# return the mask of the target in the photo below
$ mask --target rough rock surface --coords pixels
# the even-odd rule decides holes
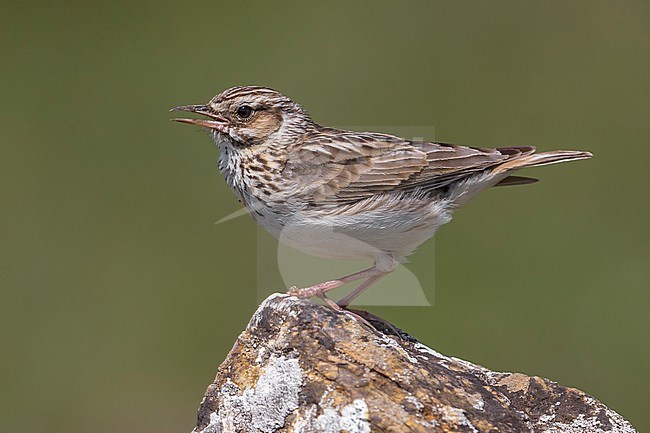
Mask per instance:
[[[261,305],[219,369],[215,380],[208,388],[199,410],[197,426],[192,433],[260,433],[283,432],[307,433],[434,432],[538,432],[543,433],[611,432],[632,433],[635,429],[619,415],[588,395],[576,389],[566,388],[546,379],[515,373],[494,372],[462,360],[440,354],[386,323],[367,318],[375,329],[345,313],[341,313],[308,301],[282,295],[272,295]]]

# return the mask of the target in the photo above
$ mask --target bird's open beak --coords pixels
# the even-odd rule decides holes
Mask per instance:
[[[225,118],[214,113],[212,109],[207,105],[186,105],[172,108],[170,111],[185,111],[200,114],[210,118],[210,119],[177,118],[169,119],[177,122],[191,124],[199,126],[218,130],[224,132],[227,126],[228,120]]]

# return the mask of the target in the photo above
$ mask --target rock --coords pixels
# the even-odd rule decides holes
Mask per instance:
[[[635,429],[619,415],[592,397],[576,389],[563,387],[549,380],[519,373],[498,373],[459,359],[440,354],[389,324],[373,316],[364,316],[373,327],[350,315],[304,300],[284,295],[273,295],[263,302],[219,369],[215,380],[208,388],[199,409],[197,426],[192,433],[260,433],[283,432],[303,433],[438,432],[528,432],[561,433],[588,432],[633,433]]]

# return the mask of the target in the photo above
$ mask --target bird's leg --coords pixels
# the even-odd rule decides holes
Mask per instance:
[[[387,272],[370,277],[363,282],[356,288],[350,293],[336,303],[340,308],[347,308],[352,301],[356,298],[364,291],[373,284],[388,274]]]
[[[316,296],[319,298],[326,304],[334,310],[339,311],[343,310],[343,308],[341,307],[335,302],[329,298],[324,294],[317,294]]]
[[[287,293],[290,295],[302,298],[308,298],[314,296],[322,297],[329,291],[338,287],[344,284],[366,278],[372,278],[385,273],[384,271],[380,270],[376,266],[362,271],[333,280],[328,281],[304,288],[291,287]]]

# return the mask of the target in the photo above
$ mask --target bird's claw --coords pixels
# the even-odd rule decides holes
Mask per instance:
[[[289,288],[286,293],[291,296],[298,296],[299,298],[300,290],[297,286],[293,286]]]

